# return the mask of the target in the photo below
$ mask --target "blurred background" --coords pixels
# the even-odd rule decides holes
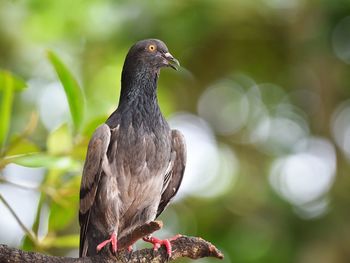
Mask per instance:
[[[119,98],[121,69],[129,47],[138,40],[148,38],[161,38],[182,65],[181,71],[162,70],[158,91],[159,103],[171,126],[180,130],[187,137],[188,163],[183,183],[176,199],[161,217],[166,227],[157,235],[163,237],[179,233],[203,237],[218,246],[225,254],[224,262],[255,262],[338,263],[349,262],[350,254],[350,45],[350,0],[264,0],[246,1],[240,0],[134,1],[91,0],[57,1],[31,0],[0,0],[0,194],[9,207],[0,202],[0,242],[15,247],[58,255],[78,256],[78,196],[82,167],[89,138],[96,127],[106,119],[116,107]],[[10,206],[27,229],[20,226],[11,213]],[[219,262],[212,259],[201,259],[196,262]]]

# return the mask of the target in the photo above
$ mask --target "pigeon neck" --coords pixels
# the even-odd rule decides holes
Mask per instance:
[[[129,71],[125,72],[123,71],[122,75],[121,86],[121,92],[120,97],[119,106],[130,107],[142,109],[143,108],[149,112],[158,112],[159,110],[157,98],[157,84],[159,72],[142,71],[132,72]]]

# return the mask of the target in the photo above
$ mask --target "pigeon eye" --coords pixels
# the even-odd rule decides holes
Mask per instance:
[[[152,44],[148,46],[148,50],[152,52],[154,52],[156,50],[156,46]]]

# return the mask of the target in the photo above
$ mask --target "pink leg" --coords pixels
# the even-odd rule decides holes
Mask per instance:
[[[117,237],[115,233],[112,233],[110,237],[110,239],[108,239],[102,242],[98,245],[96,249],[97,249],[97,253],[98,252],[104,247],[108,244],[111,243],[112,247],[112,252],[115,254],[117,251]]]
[[[144,237],[143,240],[146,242],[152,243],[153,244],[153,248],[156,252],[161,246],[162,245],[164,245],[166,248],[167,253],[169,257],[171,257],[172,251],[171,241],[175,240],[180,237],[181,237],[181,235],[177,235],[171,238],[162,240],[151,236]]]

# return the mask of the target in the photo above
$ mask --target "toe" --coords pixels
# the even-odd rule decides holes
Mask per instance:
[[[113,234],[111,238],[112,248],[113,252],[116,253],[117,251],[117,240],[116,235]]]
[[[170,241],[166,239],[166,240],[163,241],[164,246],[165,245],[167,252],[167,253],[169,256],[170,257],[171,257],[172,251],[172,247]]]

